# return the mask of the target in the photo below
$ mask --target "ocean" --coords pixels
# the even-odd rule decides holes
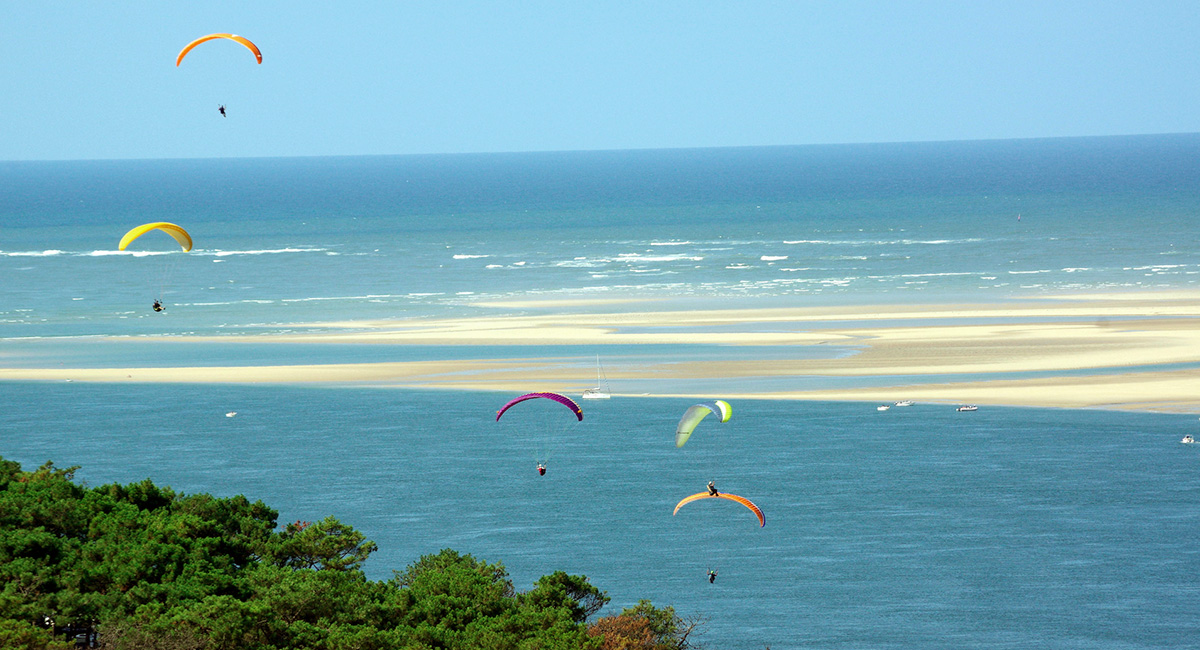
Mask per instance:
[[[655,297],[716,306],[750,299],[800,305],[823,301],[925,301],[967,297],[999,300],[1016,295],[1194,286],[1200,279],[1200,250],[1192,234],[1200,198],[1200,135],[1084,139],[695,150],[328,158],[0,163],[0,273],[5,280],[0,308],[0,338],[286,331],[303,322],[478,313],[478,303],[560,297]],[[120,255],[116,243],[131,226],[153,221],[177,222],[191,232],[196,248],[185,255],[161,232],[144,237]],[[170,318],[148,313],[148,303],[161,295]]]
[[[1196,548],[1199,451],[1178,441],[1198,428],[1195,416],[990,407],[971,414],[922,404],[880,412],[865,404],[739,400],[729,423],[705,422],[683,450],[673,447],[673,428],[689,399],[622,398],[584,405],[584,422],[532,432],[493,419],[509,395],[377,388],[7,382],[0,384],[0,454],[31,468],[47,460],[83,467],[76,476],[92,485],[150,479],[185,491],[261,498],[288,521],[337,517],[380,545],[365,571],[378,580],[446,546],[506,565],[519,589],[557,569],[583,574],[612,597],[607,614],[645,598],[706,620],[704,640],[711,648],[1190,648],[1200,632],[1200,618],[1189,613],[1200,590],[1200,554]],[[329,158],[0,163],[0,368],[313,363],[547,355],[576,360],[582,377],[594,377],[595,347],[222,344],[219,336],[319,331],[330,321],[535,313],[528,300],[650,298],[623,308],[778,306],[1007,300],[1074,293],[1194,288],[1200,280],[1200,135],[696,150]],[[196,248],[187,253],[154,232],[119,254],[116,243],[129,227],[152,221],[178,222],[192,233]],[[692,360],[736,353],[713,346],[627,346],[604,363],[641,354]],[[755,501],[767,515],[765,528],[741,505],[711,500],[670,509],[707,482]],[[555,448],[546,477],[534,472],[535,448]],[[216,342],[183,341],[188,334],[219,337]]]

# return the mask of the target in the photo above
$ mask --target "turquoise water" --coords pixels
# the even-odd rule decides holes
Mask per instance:
[[[689,400],[630,398],[584,404],[584,422],[567,428],[528,418],[547,431],[506,428],[492,419],[506,395],[366,389],[32,383],[6,385],[0,400],[3,455],[31,467],[47,460],[84,466],[76,476],[92,485],[152,479],[183,491],[250,495],[280,509],[280,521],[313,520],[332,514],[360,529],[381,548],[365,565],[372,578],[385,579],[420,555],[448,547],[506,564],[520,589],[555,569],[584,574],[612,597],[609,614],[644,597],[708,619],[706,641],[714,648],[1194,648],[1200,619],[1190,614],[1200,593],[1200,549],[1193,541],[1200,524],[1200,451],[1178,440],[1198,427],[1194,417],[1081,411],[985,408],[971,414],[923,404],[879,413],[869,404],[737,401],[730,423],[705,422],[683,450],[673,446],[674,425]],[[767,515],[764,529],[744,507],[721,501],[695,502],[670,515],[676,500],[701,490],[710,478],[723,490],[751,498]],[[532,455],[545,434],[557,445],[546,476],[537,476]],[[716,584],[707,584],[706,569],[719,570]]]
[[[280,509],[282,521],[337,516],[380,544],[366,571],[378,579],[443,546],[507,564],[520,588],[556,568],[584,574],[613,597],[611,613],[644,597],[706,619],[712,648],[1166,648],[1194,646],[1200,558],[1194,544],[1200,451],[1177,441],[1197,428],[1194,416],[996,408],[963,414],[927,404],[876,412],[874,405],[737,401],[729,424],[708,423],[682,451],[672,446],[674,424],[691,400],[622,398],[585,405],[586,421],[565,428],[544,415],[496,424],[493,413],[510,395],[336,387],[156,386],[41,382],[0,384],[0,455],[33,466],[52,458],[92,484],[152,479],[186,492],[243,493]],[[119,367],[551,357],[593,379],[595,346],[452,346],[269,344],[270,334],[321,331],[328,321],[535,313],[540,309],[487,304],[550,298],[650,298],[624,309],[1010,300],[1063,293],[1195,288],[1200,280],[1200,135],[1061,140],[699,150],[352,158],[0,163],[0,367]],[[610,346],[603,351],[607,369],[620,371],[651,360],[701,361],[737,357],[738,348],[715,346]],[[197,241],[192,253],[175,252],[165,235],[118,254],[117,240],[131,226],[160,219],[185,225]],[[670,515],[674,503],[710,481],[756,501],[768,515],[765,529],[737,504],[705,501]],[[777,390],[841,386],[832,380],[798,377],[672,386],[676,391]],[[775,358],[816,358],[854,351],[814,346],[770,348]],[[263,343],[183,341],[186,335],[262,334]],[[630,394],[664,389],[646,378],[618,386]],[[552,450],[549,474],[538,478],[533,462]],[[163,315],[148,309],[157,296],[168,305]]]
[[[263,333],[302,331],[319,321],[497,313],[479,302],[565,297],[646,297],[676,300],[694,306],[724,306],[749,301],[771,305],[988,299],[1096,290],[1131,290],[1195,286],[1200,279],[1200,244],[1191,236],[1200,206],[1200,135],[926,144],[454,156],[32,163],[0,163],[0,338],[99,335]],[[145,237],[124,253],[115,252],[118,239],[132,225],[159,220],[179,223],[192,232],[196,248],[185,255],[161,232]],[[146,309],[156,296],[165,300],[166,315]]]

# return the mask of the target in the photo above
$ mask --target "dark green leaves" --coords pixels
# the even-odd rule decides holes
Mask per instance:
[[[529,592],[518,593],[502,563],[492,564],[449,549],[422,557],[387,582],[367,581],[360,568],[377,547],[359,532],[331,517],[315,523],[298,522],[276,529],[277,512],[241,496],[218,498],[206,494],[184,495],[146,481],[87,489],[72,482],[75,468],[59,469],[48,463],[31,473],[0,457],[0,647],[50,649],[56,646],[46,623],[96,625],[106,649],[270,650],[288,648],[367,650],[399,648],[583,649],[600,647],[604,636],[589,636],[585,624],[609,599],[584,578],[559,571],[540,578]],[[635,613],[640,626],[660,642],[680,632],[673,609],[657,610],[647,604]]]

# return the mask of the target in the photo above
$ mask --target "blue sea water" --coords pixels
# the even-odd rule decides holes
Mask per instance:
[[[187,493],[246,494],[278,508],[281,521],[314,520],[333,515],[363,531],[380,549],[365,565],[371,578],[385,579],[420,556],[446,547],[505,564],[520,590],[556,569],[584,575],[612,597],[611,614],[643,598],[707,620],[703,639],[712,648],[1187,648],[1200,634],[1194,603],[1200,598],[1200,509],[1200,451],[1178,440],[1197,429],[1193,416],[995,408],[960,414],[945,406],[917,405],[881,413],[868,404],[737,401],[728,424],[705,423],[682,450],[673,446],[674,424],[689,400],[625,398],[585,406],[585,419],[576,426],[525,432],[492,420],[504,395],[383,389],[6,383],[0,413],[2,454],[32,467],[47,460],[83,466],[76,476],[91,485],[152,479]],[[742,506],[717,500],[691,503],[672,516],[674,504],[712,479],[721,490],[749,497],[766,513],[765,528]],[[556,444],[546,477],[537,476],[532,455],[544,432]],[[719,570],[714,585],[705,580],[708,568]]]
[[[1200,246],[1192,235],[1200,199],[1200,135],[1115,138],[742,149],[337,158],[0,163],[0,338],[287,331],[313,321],[477,313],[481,302],[563,297],[659,297],[711,305],[758,299],[778,304],[990,298],[1077,291],[1195,286],[1200,279]],[[152,221],[178,222],[192,233],[196,248],[185,254],[157,232],[117,255],[116,242],[130,226]],[[166,318],[145,309],[160,294],[169,309]]]
[[[870,405],[740,401],[729,424],[710,423],[681,451],[671,445],[674,424],[688,400],[623,398],[585,405],[585,421],[565,430],[525,431],[492,420],[505,395],[338,387],[116,385],[0,383],[0,455],[33,466],[52,458],[92,484],[149,478],[187,492],[242,493],[278,508],[284,521],[337,516],[380,544],[366,571],[376,579],[444,546],[506,564],[522,589],[556,568],[584,574],[613,597],[612,613],[644,597],[708,619],[706,641],[714,648],[1165,648],[1194,646],[1200,551],[1196,550],[1199,451],[1177,442],[1197,427],[1193,416],[991,408],[968,414],[926,404],[879,413]],[[348,158],[0,163],[0,368],[348,362],[419,359],[561,357],[593,377],[594,347],[374,346],[171,342],[184,335],[269,334],[320,330],[322,322],[537,312],[511,302],[552,298],[651,298],[622,309],[990,300],[1081,292],[1194,288],[1200,279],[1200,135],[1113,138],[741,149]],[[197,244],[191,253],[176,252],[169,238],[147,236],[121,254],[115,244],[130,226],[162,219],[186,226]],[[705,501],[669,515],[674,502],[710,481],[756,501],[768,515],[766,528],[736,504]],[[646,355],[687,361],[737,353],[709,346],[629,346],[605,351],[607,365]],[[536,448],[555,447],[547,477],[533,471]],[[148,310],[156,296],[168,305],[165,315]],[[721,573],[712,586],[703,575],[710,565]]]

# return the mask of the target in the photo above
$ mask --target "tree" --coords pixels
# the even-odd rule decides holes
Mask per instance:
[[[578,623],[583,623],[591,616],[599,611],[610,599],[606,594],[589,583],[585,577],[569,575],[560,570],[538,579],[533,590],[522,595],[522,599],[537,608],[563,607],[570,611],[572,620]]]
[[[588,628],[588,635],[604,640],[599,650],[657,650],[661,647],[651,627],[649,620],[643,617],[615,615],[601,618]]]
[[[516,607],[515,591],[503,565],[487,563],[449,549],[444,549],[436,555],[426,555],[408,567],[405,572],[396,574],[394,582],[405,590],[413,604],[406,613],[406,622],[416,628],[423,624],[448,629],[461,629],[480,617],[497,616]]]
[[[50,631],[25,622],[0,619],[0,648],[7,650],[70,650],[74,647],[73,643],[54,639]]]
[[[641,600],[634,607],[625,609],[617,616],[601,618],[589,628],[588,634],[604,638],[603,650],[687,650],[701,647],[691,637],[699,633],[704,621],[698,617],[684,619],[678,616],[673,607],[656,608],[649,600]]]
[[[403,620],[413,630],[409,641],[418,647],[481,648],[500,650],[526,648],[580,650],[597,647],[599,639],[589,638],[577,617],[591,606],[592,598],[605,598],[583,578],[560,573],[539,581],[537,588],[527,594],[517,594],[503,565],[487,563],[445,548],[438,554],[424,556],[394,577],[392,582],[401,587],[410,604]]]
[[[584,578],[558,571],[540,578],[529,592],[518,593],[504,567],[447,549],[422,557],[387,581],[368,581],[360,567],[377,547],[359,532],[331,517],[314,524],[298,522],[276,530],[277,511],[244,497],[218,498],[207,494],[185,495],[148,482],[87,488],[73,483],[74,468],[59,469],[49,462],[31,473],[0,457],[0,649],[59,650],[65,646],[47,627],[97,629],[104,650],[386,650],[397,648],[520,650],[591,650],[623,637],[618,633],[590,635],[584,622],[602,608],[609,598]],[[647,605],[620,622],[640,625],[650,643],[678,637],[682,644],[604,647],[685,648],[689,629],[669,608],[660,610]]]
[[[378,547],[374,542],[367,541],[362,533],[332,517],[328,517],[318,523],[297,522],[289,525],[267,552],[277,565],[298,569],[314,569],[344,571],[358,570],[360,566]]]

